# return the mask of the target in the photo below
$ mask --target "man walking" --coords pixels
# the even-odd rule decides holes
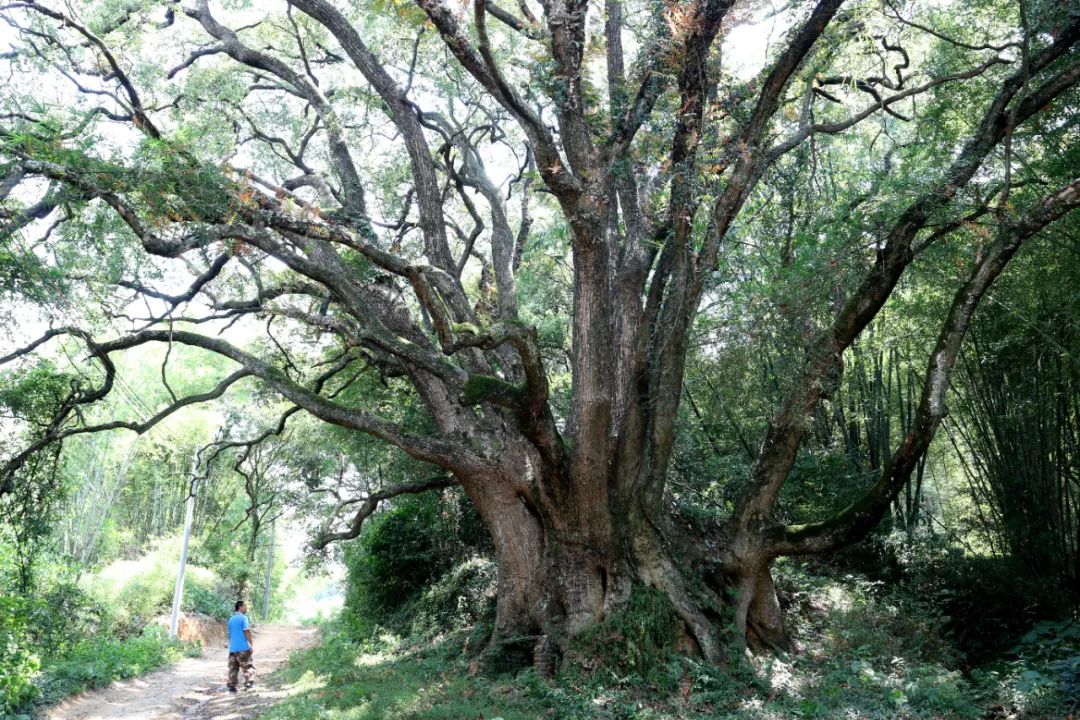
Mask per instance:
[[[244,688],[251,688],[254,684],[255,672],[252,658],[253,652],[253,647],[251,625],[246,613],[246,606],[242,600],[235,603],[235,613],[229,620],[227,624],[229,639],[228,680],[228,690],[233,693],[237,692],[238,673],[242,668],[244,675]]]

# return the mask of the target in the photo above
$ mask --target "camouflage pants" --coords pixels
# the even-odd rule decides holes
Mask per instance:
[[[253,651],[248,649],[247,651],[233,652],[229,654],[228,663],[228,687],[234,690],[237,686],[239,671],[243,670],[245,687],[249,687],[254,684],[255,676],[255,670],[252,657]]]

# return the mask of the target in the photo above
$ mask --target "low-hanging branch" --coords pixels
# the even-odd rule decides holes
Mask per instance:
[[[74,327],[50,331],[27,347],[0,359],[0,365],[27,354],[54,337],[64,334],[77,335],[84,338],[96,357],[109,369],[105,383],[99,388],[80,394],[65,405],[46,434],[49,439],[34,444],[33,449],[22,452],[6,464],[2,471],[5,482],[31,453],[60,438],[55,433],[71,412],[67,405],[92,403],[108,394],[115,371],[108,354],[153,342],[178,343],[210,351],[234,361],[242,366],[215,395],[204,400],[219,397],[229,385],[244,376],[254,376],[264,381],[286,398],[326,422],[365,432],[395,445],[414,457],[442,467],[458,469],[480,464],[482,460],[469,451],[465,446],[440,439],[411,435],[393,423],[366,412],[341,405],[291,379],[271,364],[222,340],[180,330],[145,330],[109,341],[96,343],[86,334]],[[65,435],[132,426],[130,430],[141,426],[120,420],[90,429],[76,428],[64,431]],[[180,407],[203,400],[185,398],[154,416],[150,422],[156,424]]]
[[[374,513],[381,502],[406,494],[415,494],[457,486],[459,482],[454,476],[439,476],[426,480],[402,484],[370,494],[362,498],[340,500],[332,516],[333,519],[344,508],[357,503],[361,503],[360,507],[351,518],[346,529],[338,531],[332,531],[327,528],[319,532],[311,544],[313,549],[319,550],[324,549],[333,542],[353,539],[360,536],[364,521]]]

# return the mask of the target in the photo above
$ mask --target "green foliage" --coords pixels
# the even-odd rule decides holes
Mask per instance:
[[[764,702],[757,703],[745,697],[708,698],[712,702],[726,699],[728,712],[735,717],[741,708],[747,717],[880,718],[974,718],[982,714],[975,691],[952,664],[956,657],[941,633],[942,619],[912,597],[894,595],[881,597],[877,587],[856,577],[845,577],[841,582],[808,574],[799,567],[783,568],[777,581],[791,600],[798,653],[790,658],[772,658],[755,661],[758,683],[763,684]]]
[[[844,574],[837,577],[813,573],[805,564],[784,560],[776,564],[775,577],[780,593],[796,617],[807,622],[794,624],[795,631],[809,642],[818,632],[827,634],[831,646],[842,651],[854,651],[858,654],[875,653],[884,657],[902,657],[954,667],[960,660],[946,629],[948,618],[920,593],[895,588],[862,575]]]
[[[38,697],[39,691],[32,680],[40,668],[40,659],[28,632],[30,620],[29,601],[21,597],[0,595],[0,715],[5,717],[27,705]]]
[[[1034,576],[1013,557],[989,557],[968,553],[956,547],[944,536],[916,536],[914,541],[903,532],[879,533],[871,541],[844,551],[840,557],[845,567],[854,568],[873,577],[880,587],[890,587],[901,596],[917,597],[935,614],[944,619],[944,633],[969,667],[987,663],[1007,651],[1036,623],[1056,616],[1057,607],[1046,592],[1045,580]]]
[[[983,676],[984,680],[992,680],[1005,685],[1001,691],[1003,702],[1023,709],[1028,717],[1064,717],[1080,709],[1080,624],[1074,619],[1057,621],[1045,621],[1038,624],[1025,634],[1011,651],[1009,659],[991,664]]]
[[[644,682],[670,691],[671,676],[665,672],[676,653],[676,644],[680,634],[680,622],[666,595],[651,588],[635,588],[626,607],[593,626],[574,639],[571,661],[587,670],[606,672],[615,683]]]
[[[82,644],[114,630],[113,615],[108,608],[73,582],[68,575],[62,573],[57,577],[47,576],[37,581],[34,595],[0,595],[0,707],[0,711],[24,710],[32,702],[42,701],[42,676],[38,672],[43,666],[47,667],[76,650]]]
[[[44,424],[49,420],[72,391],[79,384],[85,384],[85,380],[77,377],[71,373],[59,370],[53,363],[47,360],[41,360],[32,366],[12,372],[0,375],[0,405],[13,415],[36,424]]]
[[[189,584],[185,582],[184,600],[182,604],[184,611],[201,613],[219,620],[226,620],[233,614],[234,603],[221,585],[208,583],[204,580],[195,580]]]
[[[149,139],[144,141],[136,156],[134,176],[129,181],[153,218],[161,222],[180,220],[202,220],[208,222],[219,222],[231,212],[229,199],[235,195],[235,189],[219,168],[210,164],[198,162],[181,142]]]
[[[467,405],[473,405],[493,397],[502,397],[518,401],[524,397],[524,387],[506,382],[498,378],[477,374],[469,375],[462,392],[462,402]]]
[[[0,552],[0,580],[5,586],[9,583],[24,593],[31,592],[35,580],[34,567],[47,546],[56,508],[63,497],[63,462],[59,447],[49,447],[33,454],[15,471],[8,490],[0,496],[0,544],[10,543],[12,552],[6,558]],[[54,415],[77,388],[90,381],[59,370],[50,361],[38,361],[34,365],[0,375],[0,415],[13,418],[24,423],[22,432],[9,433],[0,439],[0,457],[8,458],[28,445],[51,422]]]
[[[990,705],[1001,703],[1002,677],[973,683],[956,668],[958,656],[943,629],[945,619],[914,594],[888,593],[882,585],[858,576],[835,578],[814,574],[801,564],[781,563],[777,579],[796,633],[796,651],[791,657],[749,657],[736,651],[721,667],[674,653],[677,620],[662,594],[647,590],[636,593],[628,609],[580,637],[553,681],[541,679],[529,668],[514,678],[472,675],[463,645],[464,631],[448,634],[430,645],[401,641],[385,635],[357,642],[341,626],[328,625],[321,645],[295,657],[284,675],[293,693],[267,715],[274,720],[332,720],[460,718],[557,718],[561,720],[789,720],[794,718],[937,719],[972,720],[985,716]],[[1061,633],[1058,628],[1039,632],[1044,641]]]
[[[121,640],[97,638],[80,642],[62,658],[45,665],[38,683],[42,690],[42,701],[54,702],[83,690],[103,686],[115,680],[135,677],[192,654],[198,654],[198,647],[185,644],[168,638],[164,628],[148,627],[140,636]]]
[[[865,471],[847,454],[833,451],[801,452],[782,491],[778,504],[778,515],[792,523],[808,522],[829,517],[857,499],[875,478],[874,473]]]
[[[347,621],[355,637],[366,637],[380,624],[404,633],[409,630],[415,615],[422,611],[427,617],[421,624],[448,616],[444,603],[457,601],[454,594],[459,584],[469,587],[483,585],[482,578],[491,572],[481,564],[462,567],[455,580],[452,576],[442,588],[427,588],[485,541],[471,505],[455,492],[443,495],[432,493],[402,497],[390,509],[370,518],[360,538],[347,548],[344,559],[349,573],[345,605]],[[476,599],[465,600],[466,605],[474,604]]]
[[[59,446],[33,454],[14,475],[11,491],[0,497],[0,541],[10,539],[11,550],[9,563],[0,564],[0,578],[23,593],[32,592],[36,581],[35,567],[48,546],[56,507],[63,495],[61,472],[62,463]]]
[[[416,651],[399,651],[395,642],[389,639],[355,642],[343,628],[332,624],[324,627],[324,638],[321,645],[294,656],[283,677],[291,687],[291,696],[264,715],[265,720],[401,720],[423,718],[450,720],[479,717],[508,720],[534,720],[539,717],[559,717],[545,713],[545,704],[529,697],[526,687],[495,683],[485,678],[470,676],[464,659],[452,653],[448,656],[446,644]]]
[[[413,638],[431,637],[447,631],[463,629],[494,620],[497,571],[496,564],[489,558],[474,556],[457,564],[432,583],[409,608],[410,619],[409,636]]]
[[[178,552],[175,542],[163,542],[137,560],[123,560],[112,563],[90,577],[87,583],[101,602],[111,608],[116,618],[117,631],[122,634],[138,634],[158,616],[168,611],[171,605],[176,575],[176,559]],[[232,612],[233,593],[216,573],[206,568],[189,563],[185,575],[185,589],[182,609],[186,612],[200,612],[219,619],[227,618]]]
[[[28,632],[46,659],[60,657],[70,651],[74,645],[102,632],[108,632],[114,629],[114,615],[110,608],[71,580],[63,578],[40,589],[28,603],[29,617],[32,624]]]

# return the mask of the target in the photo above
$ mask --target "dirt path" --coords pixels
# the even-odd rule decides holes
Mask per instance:
[[[74,697],[50,709],[46,716],[48,720],[232,720],[245,720],[255,717],[283,696],[284,692],[268,683],[270,673],[288,659],[289,652],[315,644],[318,634],[317,628],[307,627],[263,625],[256,628],[254,640],[257,683],[255,689],[231,694],[226,689],[227,653],[224,647],[205,648],[202,657],[185,659],[167,668],[136,679],[121,682]]]

